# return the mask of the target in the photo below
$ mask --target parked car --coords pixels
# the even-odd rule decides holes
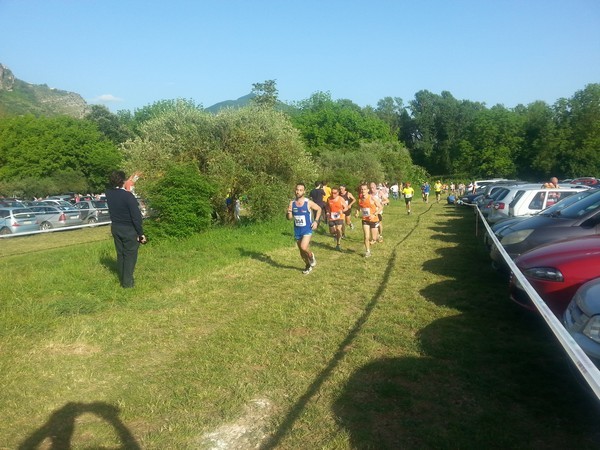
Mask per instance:
[[[570,184],[581,185],[592,186],[596,186],[600,184],[600,180],[594,177],[579,177],[581,178],[577,178],[570,181]]]
[[[73,204],[66,200],[62,199],[51,198],[47,198],[36,202],[36,205],[43,204],[47,204],[57,206],[71,207],[74,205]]]
[[[493,204],[496,199],[501,196],[508,192],[508,188],[503,185],[497,185],[490,189],[490,193],[484,196],[477,199],[476,204],[485,219],[489,216]]]
[[[539,215],[552,216],[566,207],[571,205],[593,193],[595,190],[584,190],[560,200],[560,201],[552,206],[545,209],[538,213]],[[492,231],[497,238],[500,239],[504,236],[505,229],[509,232],[508,228],[516,224],[525,220],[529,220],[530,216],[522,216],[520,217],[510,217],[497,222],[491,226]],[[493,242],[486,231],[484,238],[484,242],[490,251]]]
[[[578,237],[600,234],[600,190],[594,190],[593,192],[571,205],[551,214],[539,214],[505,228],[496,234],[508,254],[513,259],[526,251],[547,243]],[[494,244],[490,254],[495,263],[502,267],[504,260]]]
[[[569,304],[563,317],[563,323],[566,329],[581,348],[595,365],[600,367],[600,277],[587,282],[579,287]]]
[[[20,200],[15,198],[0,198],[0,206],[3,207],[25,207],[24,203]]]
[[[105,201],[89,200],[81,200],[74,205],[80,212],[80,217],[83,223],[91,224],[101,222],[106,222],[110,221],[110,218],[107,204]]]
[[[594,235],[546,244],[524,253],[517,257],[514,262],[537,292],[557,317],[561,318],[569,303],[577,290],[583,283],[600,276],[600,235]],[[536,310],[529,297],[513,275],[510,282],[510,296],[512,300],[529,309]]]
[[[39,223],[37,220],[36,216],[30,209],[21,207],[0,207],[0,235],[4,235],[29,232],[39,230]]]
[[[509,218],[509,205],[518,193],[522,192],[529,189],[536,190],[540,188],[540,183],[534,184],[523,184],[507,186],[507,190],[500,195],[496,197],[490,208],[490,211],[486,218],[489,223],[495,223],[501,220]]]
[[[510,217],[525,216],[531,216],[555,204],[562,199],[589,188],[583,186],[579,187],[574,187],[567,188],[549,188],[525,189],[517,191],[508,208]]]
[[[58,205],[47,204],[29,207],[35,214],[39,222],[40,230],[46,230],[80,225],[83,223],[80,217],[80,211],[76,208],[72,206],[64,206]]]

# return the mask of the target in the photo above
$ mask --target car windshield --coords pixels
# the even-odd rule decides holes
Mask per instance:
[[[569,206],[561,210],[560,217],[568,218],[572,219],[576,219],[590,212],[597,210],[600,206],[600,190],[592,194]]]
[[[560,212],[562,216],[562,210],[572,205],[582,199],[592,194],[594,191],[585,191],[579,192],[565,198],[553,205],[540,212],[541,215],[554,215]]]

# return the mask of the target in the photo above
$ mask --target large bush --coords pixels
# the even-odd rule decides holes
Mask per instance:
[[[177,238],[186,236],[206,229],[210,226],[212,209],[211,200],[214,193],[214,188],[198,170],[194,164],[188,163],[184,164],[173,164],[166,168],[164,176],[154,182],[147,183],[144,190],[148,197],[152,209],[155,213],[153,220],[148,227],[149,232],[157,235]]]
[[[214,116],[182,103],[141,125],[139,138],[124,143],[129,172],[141,171],[147,181],[159,181],[164,175],[166,168],[174,162],[192,162],[215,188],[212,204],[218,215],[228,221],[233,220],[233,211],[226,208],[226,199],[248,198],[247,209],[249,217],[256,220],[263,220],[281,212],[297,181],[314,179],[316,175],[314,163],[306,151],[298,132],[292,125],[287,116],[270,108],[254,107],[226,110]]]

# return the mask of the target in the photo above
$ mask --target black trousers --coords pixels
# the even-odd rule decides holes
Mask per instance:
[[[113,223],[111,226],[111,231],[113,236],[117,257],[117,270],[121,286],[125,288],[130,288],[134,286],[134,281],[133,274],[137,260],[139,244],[138,239],[138,234],[133,226]]]

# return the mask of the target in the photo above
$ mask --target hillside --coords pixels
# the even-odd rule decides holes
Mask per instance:
[[[79,94],[51,88],[46,85],[36,85],[17,79],[9,68],[0,64],[0,117],[5,116],[32,114],[38,116],[47,116],[66,115],[78,118],[83,118],[89,106]]]

